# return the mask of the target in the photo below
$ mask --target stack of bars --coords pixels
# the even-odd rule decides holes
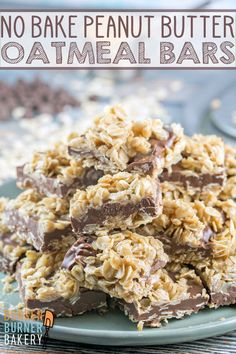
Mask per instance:
[[[66,143],[57,143],[52,149],[34,154],[30,162],[17,168],[17,185],[24,190],[15,200],[1,200],[1,262],[3,270],[15,274],[25,308],[33,310],[51,309],[58,316],[73,316],[95,309],[102,313],[110,307],[116,307],[122,310],[140,329],[144,326],[157,327],[172,318],[178,318],[195,313],[206,306],[217,307],[236,303],[236,149],[225,145],[219,137],[197,135],[186,137],[178,124],[166,126],[159,120],[130,121],[119,106],[107,108],[102,115],[95,118],[90,128],[84,134],[71,133]]]

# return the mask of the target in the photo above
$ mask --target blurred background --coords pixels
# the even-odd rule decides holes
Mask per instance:
[[[184,126],[186,134],[200,133],[221,135],[228,142],[232,144],[236,143],[236,70],[160,70],[134,70],[126,71],[108,70],[48,71],[6,70],[0,72],[0,184],[15,176],[15,166],[27,161],[35,149],[43,149],[53,142],[62,139],[73,130],[81,131],[89,125],[93,116],[101,112],[106,104],[121,103],[133,119],[149,118],[161,118],[165,123],[178,122]],[[83,1],[69,0],[0,1],[0,8],[91,8],[190,8],[234,8],[235,1],[223,0],[208,1],[204,0],[175,0],[169,1],[164,0],[134,1],[110,0],[109,2],[100,0]]]

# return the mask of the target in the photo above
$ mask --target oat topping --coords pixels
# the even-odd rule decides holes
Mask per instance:
[[[129,164],[136,155],[148,155],[152,149],[151,139],[157,140],[163,143],[168,140],[169,132],[160,120],[156,119],[155,120],[149,119],[139,122],[134,122],[128,119],[122,108],[118,106],[114,106],[106,109],[102,115],[95,118],[92,126],[86,131],[84,135],[73,136],[69,141],[69,146],[73,151],[78,153],[78,158],[84,159],[83,165],[87,167],[95,166],[98,169],[105,171],[105,173],[115,173],[126,170]],[[174,123],[171,127],[172,132],[176,137],[171,147],[166,146],[159,162],[158,170],[159,174],[164,166],[168,168],[173,164],[178,162],[181,157],[181,153],[184,148],[183,132],[181,127]]]
[[[81,176],[84,172],[81,162],[73,160],[68,154],[68,150],[67,145],[62,142],[58,142],[54,144],[54,147],[43,152],[35,152],[30,162],[24,166],[24,172],[28,174],[36,173],[37,174],[41,174],[47,177],[56,178],[60,181],[68,185],[72,183],[77,178]]]
[[[103,231],[94,240],[88,241],[91,245],[91,251],[90,255],[79,257],[82,252],[83,255],[83,248],[86,243],[84,239],[79,240],[77,245],[79,254],[75,259],[78,263],[72,267],[71,273],[82,285],[90,289],[94,289],[101,290],[107,293],[111,296],[121,298],[128,302],[132,302],[133,300],[142,298],[147,292],[151,285],[152,278],[151,274],[159,265],[163,265],[169,260],[163,250],[162,243],[152,237],[142,236],[136,233],[130,231],[126,231],[117,233],[108,233]],[[82,250],[80,246],[82,243]]]
[[[224,165],[224,145],[222,139],[216,136],[212,135],[213,136],[194,135],[193,137],[189,137],[185,136],[186,141],[186,145],[185,149],[183,153],[183,159],[181,160],[181,164],[185,170],[189,170],[193,172],[206,174],[207,173],[214,174],[221,173]]]
[[[32,250],[27,252],[20,269],[22,280],[24,283],[24,290],[26,298],[49,302],[61,297],[65,299],[73,299],[79,291],[78,284],[71,276],[62,270],[60,268],[65,252],[40,253]]]
[[[156,183],[152,178],[148,176],[144,178],[137,175],[130,174],[126,172],[121,172],[114,175],[106,175],[99,179],[97,185],[93,186],[89,186],[86,191],[78,190],[75,194],[72,200],[71,205],[71,215],[75,217],[85,212],[90,206],[95,208],[100,207],[105,203],[111,202],[114,203],[122,203],[127,202],[136,203],[140,202],[143,198],[148,197],[152,197],[155,193]]]

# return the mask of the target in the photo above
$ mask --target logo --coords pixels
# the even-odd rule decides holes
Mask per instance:
[[[5,346],[24,345],[39,346],[43,345],[43,348],[46,348],[46,344],[47,342],[49,329],[53,327],[54,323],[54,313],[47,309],[44,313],[40,310],[34,310],[13,308],[11,305],[7,306],[6,302],[1,308],[1,312],[3,316],[4,331],[4,335],[3,340]]]
[[[45,328],[45,333],[43,337],[43,348],[46,349],[46,346],[48,337],[49,329],[53,327],[54,323],[54,315],[52,311],[48,310],[46,310],[45,313],[43,325]]]

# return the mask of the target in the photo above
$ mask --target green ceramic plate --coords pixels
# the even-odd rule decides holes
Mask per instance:
[[[135,346],[140,345],[148,345],[167,344],[185,342],[209,337],[222,334],[236,329],[236,307],[226,307],[215,310],[211,309],[206,309],[195,315],[190,316],[180,320],[171,320],[167,325],[157,329],[145,329],[141,332],[137,331],[136,326],[129,321],[120,311],[112,311],[101,317],[95,313],[91,313],[76,317],[70,318],[56,319],[54,327],[50,331],[49,337],[57,339],[82,343],[106,345],[131,345]],[[16,305],[19,301],[19,297],[18,293],[4,295],[0,287],[0,300],[7,304]],[[17,192],[13,182],[0,186],[0,195],[9,196],[14,196]]]

